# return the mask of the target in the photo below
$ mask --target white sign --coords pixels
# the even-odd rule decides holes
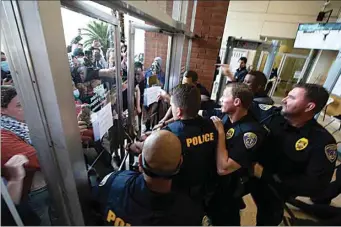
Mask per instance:
[[[155,87],[146,88],[144,92],[144,104],[145,106],[149,106],[149,105],[158,101],[158,97],[161,91],[162,90],[160,86],[153,86]]]
[[[109,103],[96,113],[91,114],[91,120],[93,127],[95,141],[100,140],[108,131],[113,125],[113,118],[111,106],[111,102],[109,102]]]
[[[341,23],[316,23],[314,24],[301,24],[299,25],[294,45],[295,48],[315,49],[326,50],[341,50]]]

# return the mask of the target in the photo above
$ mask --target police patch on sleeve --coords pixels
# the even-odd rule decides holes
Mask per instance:
[[[333,161],[334,163],[337,157],[337,145],[335,144],[328,144],[330,145],[326,145],[325,148],[325,153],[329,161],[333,163]]]
[[[304,138],[301,138],[296,142],[295,147],[296,151],[300,151],[304,149],[308,146],[309,142],[308,139]]]
[[[226,139],[229,139],[233,137],[235,129],[234,131],[234,128],[230,128],[227,132],[226,135]]]
[[[259,104],[259,108],[265,111],[269,110],[272,106],[273,105]]]
[[[257,136],[256,134],[251,132],[248,132],[244,134],[243,139],[245,147],[248,149],[252,148],[257,142]]]
[[[103,178],[99,185],[100,186],[104,186],[106,183],[108,179],[114,172],[113,172],[111,173],[110,173]]]

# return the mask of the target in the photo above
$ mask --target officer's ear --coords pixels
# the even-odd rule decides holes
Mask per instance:
[[[179,119],[183,116],[183,109],[182,109],[178,107],[176,107],[176,118]]]
[[[241,100],[239,98],[235,98],[234,101],[234,105],[237,106],[241,106]]]
[[[309,102],[306,107],[305,112],[308,112],[313,111],[314,108],[315,110],[316,104],[313,102]]]
[[[181,166],[183,162],[183,155],[181,155],[180,160],[180,161],[179,164],[180,162],[179,166]]]

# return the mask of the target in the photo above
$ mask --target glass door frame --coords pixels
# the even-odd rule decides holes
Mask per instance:
[[[58,214],[59,225],[76,225],[83,226],[90,214],[87,205],[91,198],[90,189],[79,130],[77,124],[71,79],[65,45],[65,41],[61,15],[61,7],[65,2],[67,8],[114,25],[115,45],[120,47],[120,32],[116,18],[101,11],[93,8],[79,1],[62,1],[62,5],[59,1],[1,1],[1,32],[4,36],[4,45],[17,92],[25,113],[25,120],[28,125],[32,142],[36,150],[42,171],[45,177],[49,193]],[[115,51],[117,69],[115,75],[119,97],[121,85],[117,79],[120,75],[120,51]]]
[[[278,53],[279,56],[282,56],[278,69],[278,76],[276,80],[269,93],[269,96],[272,97],[277,87],[281,81],[281,75],[286,61],[288,57],[294,58],[305,59],[305,62],[302,69],[299,77],[297,81],[298,84],[305,72],[308,61],[309,60],[307,55],[294,54],[290,53]]]

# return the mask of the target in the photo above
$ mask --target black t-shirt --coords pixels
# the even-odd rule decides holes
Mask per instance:
[[[194,204],[192,200],[185,195],[174,192],[162,194],[151,191],[147,186],[142,174],[132,171],[124,171],[117,173],[112,173],[104,178],[99,187],[99,200],[103,207],[103,218],[106,225],[125,226],[131,225],[140,226],[148,225],[153,226],[172,226],[187,225],[191,226],[196,225],[201,225],[202,220],[204,215],[202,210]]]
[[[322,192],[329,183],[333,174],[337,155],[337,149],[336,142],[331,134],[313,119],[307,122],[303,127],[299,128],[294,127],[280,114],[281,108],[266,106],[259,106],[258,112],[259,116],[263,123],[270,131],[261,162],[267,170],[278,175],[282,182],[282,189],[291,194],[302,196],[313,196]]]
[[[204,119],[198,116],[197,118],[188,120],[179,120],[168,125],[164,129],[168,130],[178,136],[182,144],[183,161],[180,172],[173,180],[174,187],[186,192],[194,199],[200,201],[207,195],[211,189],[211,186],[215,183],[216,169],[216,162],[215,160],[217,144],[217,132],[212,121]]]
[[[199,83],[197,83],[196,86],[199,90],[201,95],[204,95],[210,97],[210,93],[208,91],[204,86]]]
[[[234,77],[237,83],[238,82],[243,82],[245,78],[248,73],[247,69],[245,68],[239,69],[239,67],[235,73]]]

